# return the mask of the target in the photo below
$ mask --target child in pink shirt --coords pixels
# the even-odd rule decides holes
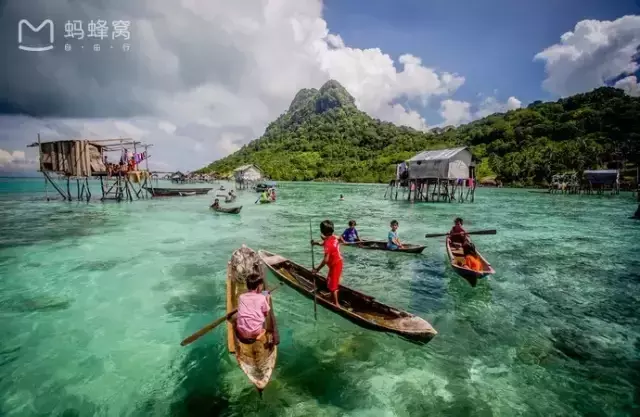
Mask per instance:
[[[236,326],[239,336],[245,339],[263,340],[266,332],[265,327],[266,317],[270,310],[269,296],[267,291],[262,291],[264,286],[262,278],[259,274],[253,273],[247,277],[246,283],[248,291],[239,296],[238,301],[238,311],[236,317]]]

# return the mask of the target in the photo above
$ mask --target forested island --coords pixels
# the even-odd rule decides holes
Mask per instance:
[[[249,143],[236,152],[203,168],[198,172],[224,174],[243,164],[255,163],[273,180],[334,180],[350,182],[387,182],[395,177],[395,164],[408,159],[420,151],[455,146],[469,146],[478,161],[477,178],[493,177],[505,184],[529,186],[546,184],[553,174],[571,171],[580,172],[585,169],[616,168],[622,163],[635,167],[640,161],[640,98],[629,96],[619,89],[604,87],[553,102],[534,102],[525,108],[495,114],[459,127],[449,127],[423,132],[374,119],[357,109],[354,98],[337,81],[328,81],[319,89],[304,89],[298,92],[287,111],[268,126],[263,136]]]

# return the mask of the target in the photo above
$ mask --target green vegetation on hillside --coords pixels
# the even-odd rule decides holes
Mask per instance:
[[[565,171],[604,168],[618,160],[636,164],[640,161],[640,98],[629,97],[622,90],[606,87],[553,102],[534,102],[526,108],[493,115],[457,128],[435,129],[426,133],[376,120],[356,108],[354,98],[336,81],[329,81],[320,89],[303,89],[296,95],[287,112],[269,125],[262,137],[251,142],[235,153],[203,168],[201,172],[229,172],[241,164],[254,163],[274,180],[299,180],[332,179],[354,182],[387,182],[395,176],[395,164],[424,150],[463,145],[469,146],[479,162],[478,177],[493,175],[505,183],[535,184],[547,182],[552,174]]]

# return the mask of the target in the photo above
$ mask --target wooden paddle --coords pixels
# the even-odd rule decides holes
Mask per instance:
[[[437,234],[426,234],[425,237],[426,238],[441,237],[448,236],[465,234],[470,235],[494,235],[498,232],[494,229],[489,229],[491,230],[486,230],[474,231],[463,233],[449,234],[451,233]]]
[[[314,288],[313,292],[314,294],[314,317],[317,322],[317,295],[316,278],[314,273],[314,280],[313,278]],[[312,269],[315,269],[315,265],[314,252],[313,243],[312,243],[311,244]],[[309,221],[310,233],[310,241],[312,242],[313,241],[313,237],[312,226],[311,220]]]
[[[190,344],[204,335],[217,327],[222,323],[230,319],[239,310],[235,309],[230,312],[209,324],[183,340],[179,345],[184,346]],[[284,284],[282,282],[274,288],[268,292],[271,294]]]

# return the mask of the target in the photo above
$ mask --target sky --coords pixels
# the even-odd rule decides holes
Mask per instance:
[[[629,95],[639,96],[640,0],[540,0],[532,3],[503,0],[324,0],[207,0],[85,0],[0,0],[0,52],[8,64],[0,67],[0,172],[33,172],[37,167],[37,151],[25,146],[37,140],[92,139],[127,137],[154,144],[149,162],[153,171],[196,170],[261,136],[267,125],[285,111],[299,89],[321,86],[328,79],[338,80],[355,97],[358,107],[373,117],[425,131],[437,126],[458,125],[495,113],[516,109],[536,100],[551,100],[609,85],[624,89]],[[38,27],[48,18],[53,25],[53,42],[49,37],[49,25]],[[25,50],[18,47],[45,48],[49,50]]]

